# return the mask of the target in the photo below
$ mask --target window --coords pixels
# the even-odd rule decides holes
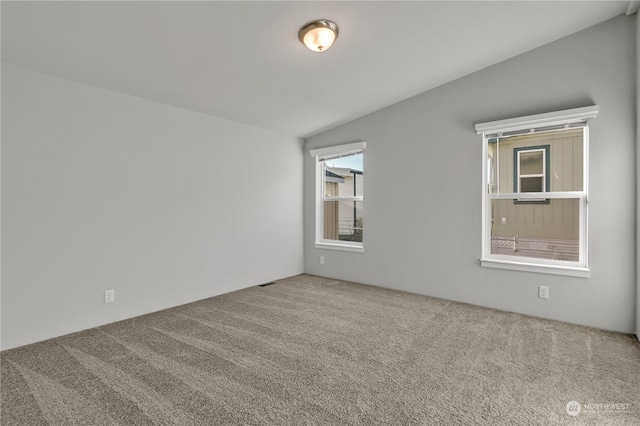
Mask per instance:
[[[316,159],[316,247],[352,251],[363,251],[364,209],[364,169],[363,164],[366,142],[359,142],[350,144],[313,150],[309,153]]]
[[[478,124],[475,129],[483,136],[483,210],[483,236],[481,266],[585,277],[589,274],[587,256],[587,219],[589,120],[596,117],[599,108],[593,106],[570,110]]]
[[[550,186],[548,170],[549,168],[549,151],[550,145],[543,146],[521,147],[513,148],[514,166],[514,184],[515,192],[522,193],[543,192],[547,192]],[[548,203],[549,199],[517,199],[513,203]]]
[[[545,149],[529,148],[514,148],[513,150],[516,163],[516,173],[513,175],[517,177],[517,192],[546,192],[546,178],[545,155]]]

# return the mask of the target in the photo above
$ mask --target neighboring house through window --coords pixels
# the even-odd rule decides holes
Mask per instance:
[[[363,211],[364,197],[364,169],[363,165],[365,142],[359,142],[350,144],[312,150],[309,152],[316,160],[316,247],[352,251],[363,251],[363,239],[364,217]]]
[[[482,266],[586,277],[589,273],[587,251],[587,219],[589,120],[596,117],[599,108],[594,106],[545,114],[478,124],[475,130],[483,135],[483,225]]]

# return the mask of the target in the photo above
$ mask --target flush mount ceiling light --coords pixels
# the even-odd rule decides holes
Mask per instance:
[[[324,19],[312,21],[304,25],[300,30],[298,36],[301,42],[311,50],[315,52],[320,52],[326,50],[331,47],[338,35],[338,27],[334,22]]]

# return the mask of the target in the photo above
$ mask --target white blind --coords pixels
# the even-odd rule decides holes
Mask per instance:
[[[475,124],[476,133],[484,133],[486,137],[495,137],[502,133],[502,137],[543,131],[557,130],[566,126],[572,126],[577,127],[584,126],[588,120],[597,116],[599,109],[597,105],[591,106],[528,116],[482,123]]]
[[[546,132],[571,129],[578,128],[582,128],[586,126],[587,120],[583,121],[558,125],[536,127],[529,129],[525,129],[501,132],[497,132],[485,133],[486,138],[490,141],[494,139],[499,138],[502,140],[509,137]]]
[[[364,151],[358,151],[351,153],[338,155],[328,156],[324,156],[318,157],[318,161],[322,162],[336,159],[354,156],[362,153]]]
[[[366,147],[366,142],[357,142],[353,143],[329,147],[310,150],[310,156],[315,157],[320,161],[324,161],[356,155],[362,153]]]

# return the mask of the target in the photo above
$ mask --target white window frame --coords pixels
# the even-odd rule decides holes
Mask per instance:
[[[544,190],[540,192],[549,192],[548,184],[547,155],[548,150],[544,147],[540,148],[536,147],[528,148],[530,147],[522,147],[516,151],[516,163],[515,178],[516,186],[515,191],[522,194],[521,186],[522,182],[522,178],[528,178],[537,177],[542,178],[542,186]],[[521,174],[521,153],[530,153],[532,152],[542,152],[542,164],[543,172],[540,174]],[[524,199],[518,198],[517,202],[545,202],[548,200],[544,198],[534,199]]]
[[[477,133],[482,135],[482,255],[480,261],[481,266],[486,267],[588,278],[590,273],[588,265],[588,209],[589,121],[597,116],[599,109],[596,105],[587,107],[482,123],[474,125]],[[541,131],[552,128],[560,128],[564,127],[583,127],[583,191],[520,193],[489,193],[488,158],[488,136],[501,135],[505,133],[522,131],[528,129],[533,132],[537,129]],[[579,251],[579,260],[575,262],[518,256],[491,254],[491,200],[498,199],[539,200],[541,196],[545,199],[564,199],[573,198],[578,199],[580,204]]]
[[[329,158],[338,158],[344,156],[348,156],[364,152],[367,143],[362,141],[347,144],[318,149],[310,150],[310,154],[315,160],[315,192],[316,212],[315,235],[315,248],[338,250],[356,252],[364,252],[364,247],[363,242],[332,240],[324,239],[324,201],[362,201],[364,209],[364,193],[362,196],[342,197],[325,197],[324,193],[325,181],[323,165],[323,161]]]
[[[521,150],[517,151],[517,186],[518,184],[517,192],[522,192],[521,188],[522,180],[523,178],[527,178],[538,177],[542,178],[542,186],[545,190],[540,192],[548,192],[546,186],[546,178],[547,174],[546,165],[546,149],[536,148],[532,149]],[[541,174],[525,174],[527,175],[521,173],[521,153],[531,153],[533,152],[542,152],[542,166],[543,170]]]

